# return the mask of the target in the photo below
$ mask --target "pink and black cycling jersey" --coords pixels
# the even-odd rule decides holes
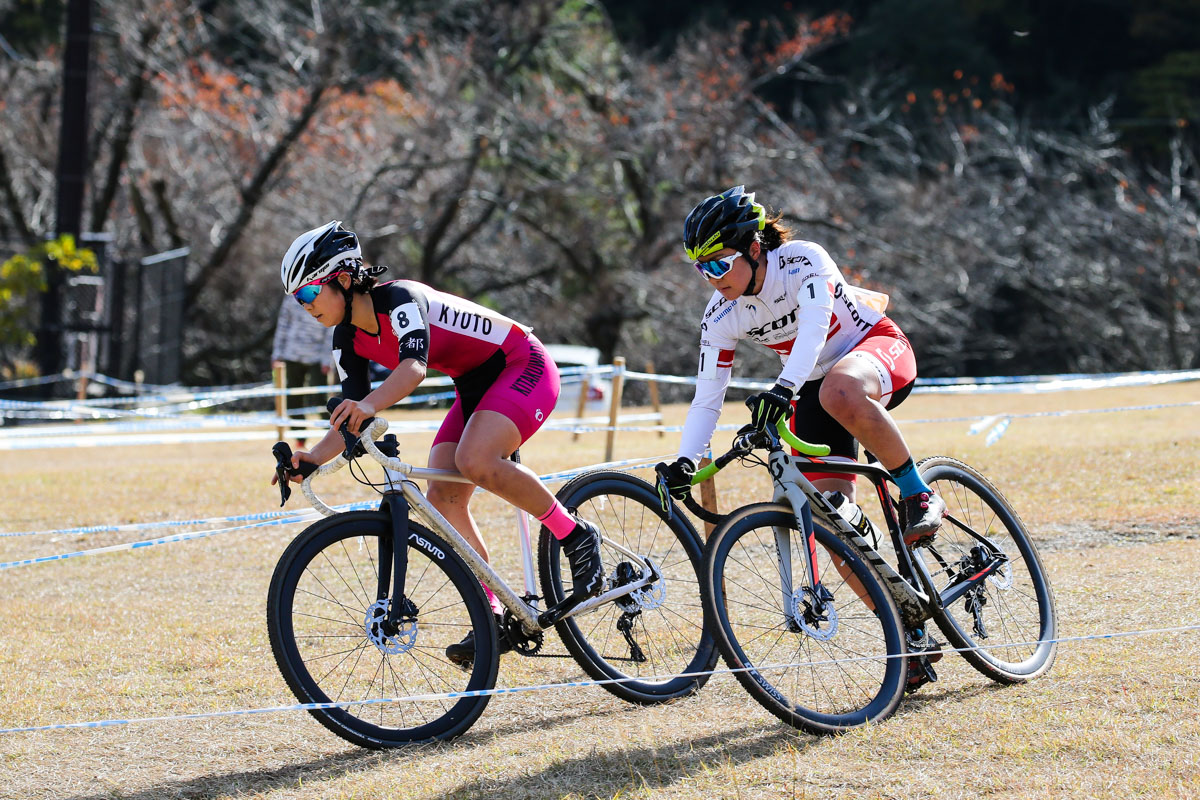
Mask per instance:
[[[497,376],[505,368],[507,354],[525,350],[531,330],[488,308],[414,281],[400,280],[379,285],[370,293],[379,330],[378,334],[371,334],[348,323],[339,324],[334,331],[333,352],[342,383],[343,396],[360,401],[370,392],[368,361],[374,361],[389,369],[394,369],[405,359],[414,358],[429,368],[445,373],[458,383],[460,378],[477,385]],[[542,376],[530,375],[529,383],[536,383]],[[513,385],[518,394],[522,387]]]
[[[765,282],[756,296],[744,295],[731,301],[715,291],[702,317],[699,366],[696,393],[681,436],[680,455],[695,459],[704,451],[714,430],[730,379],[736,344],[747,338],[776,351],[784,367],[778,376],[797,387],[822,377],[861,342],[884,315],[861,300],[854,287],[846,283],[834,261],[820,245],[805,241],[789,241],[764,256]]]

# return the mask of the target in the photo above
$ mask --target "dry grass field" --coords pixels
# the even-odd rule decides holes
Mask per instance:
[[[937,665],[941,679],[906,698],[898,713],[885,723],[835,738],[814,738],[782,725],[748,698],[731,676],[718,674],[698,696],[656,709],[628,706],[597,687],[524,693],[494,698],[477,725],[455,742],[396,752],[365,752],[335,737],[303,712],[139,723],[96,729],[0,734],[0,798],[332,798],[817,798],[1021,798],[1200,797],[1200,631],[1064,643],[1051,673],[1027,686],[997,687],[952,655]],[[201,540],[0,570],[0,728],[261,708],[295,703],[274,664],[266,634],[264,599],[275,562],[300,525],[233,532]],[[916,455],[952,455],[981,469],[1009,497],[1038,541],[1056,591],[1063,637],[1200,624],[1196,577],[1200,572],[1200,407],[1015,419],[1001,441],[990,448],[963,423],[924,420],[1177,403],[1200,399],[1197,384],[1039,395],[915,396],[896,413]],[[277,506],[267,442],[9,452],[0,465],[4,513],[0,531],[45,531],[75,526],[202,518],[267,511]],[[541,473],[596,463],[603,456],[603,435],[542,432],[525,448],[523,460]],[[81,550],[164,535],[157,532],[0,538],[0,561]],[[528,659],[507,655],[497,684],[512,687],[579,679],[583,672],[568,658]],[[510,514],[495,500],[480,497],[477,510],[502,575],[519,581]],[[763,473],[733,466],[719,477],[724,509],[770,495]],[[618,433],[618,457],[673,454],[678,434]],[[344,471],[326,483],[327,498],[339,503],[367,497]],[[402,437],[402,454],[421,463],[431,436]],[[722,422],[742,422],[745,408],[730,402]],[[683,406],[665,409],[668,424],[682,421]],[[545,653],[566,653],[552,632]]]

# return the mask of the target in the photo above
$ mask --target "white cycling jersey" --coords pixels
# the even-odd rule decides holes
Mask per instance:
[[[682,433],[679,455],[696,461],[706,449],[717,422],[731,376],[736,342],[748,338],[777,352],[784,366],[778,377],[797,386],[824,376],[838,361],[849,353],[884,315],[866,303],[845,280],[831,257],[820,245],[805,241],[789,241],[765,255],[765,280],[759,294],[729,301],[715,291],[702,317],[697,388]]]

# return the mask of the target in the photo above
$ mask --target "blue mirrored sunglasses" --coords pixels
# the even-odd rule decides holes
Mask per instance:
[[[308,305],[314,302],[324,285],[333,279],[337,273],[303,285],[292,294],[300,305]]]
[[[700,274],[704,277],[712,279],[718,279],[722,277],[732,269],[734,262],[741,254],[733,254],[717,260],[703,261],[698,261],[694,262],[694,266]]]

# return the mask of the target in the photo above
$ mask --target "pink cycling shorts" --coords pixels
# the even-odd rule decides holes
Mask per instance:
[[[555,407],[560,391],[560,380],[557,367],[538,338],[515,331],[492,361],[455,381],[457,397],[435,437],[433,445],[460,441],[467,421],[475,411],[484,410],[496,412],[508,418],[517,426],[523,444],[539,429]]]

